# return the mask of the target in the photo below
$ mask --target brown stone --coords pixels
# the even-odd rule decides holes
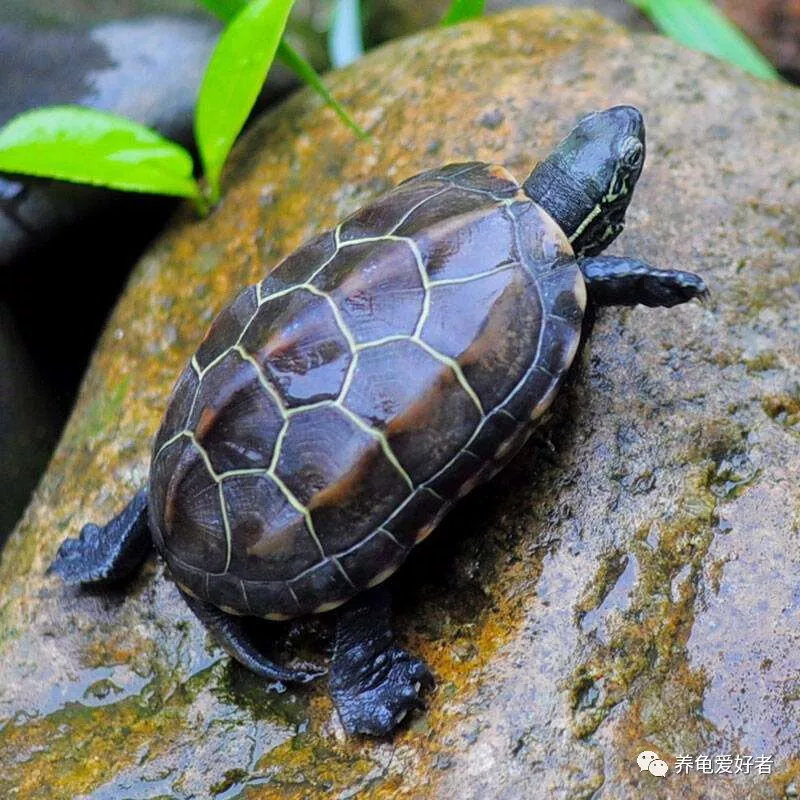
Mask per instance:
[[[2,554],[0,584],[0,796],[12,798],[226,797],[252,798],[332,796],[506,798],[783,798],[800,786],[800,592],[800,492],[799,180],[800,95],[790,87],[764,83],[661,38],[632,35],[590,13],[534,9],[395,42],[330,78],[331,87],[373,135],[361,143],[307,90],[257,123],[235,152],[220,207],[205,221],[186,212],[141,262],[98,347],[68,429],[30,508]],[[711,285],[712,303],[666,310],[604,309],[546,428],[497,480],[468,498],[397,576],[399,637],[428,661],[438,681],[426,708],[389,742],[343,738],[323,683],[274,695],[210,644],[155,559],[126,591],[80,593],[43,574],[62,539],[86,521],[109,518],[146,479],[150,444],[172,383],[221,305],[299,244],[392,184],[422,169],[453,160],[492,159],[521,177],[584,112],[622,102],[638,104],[648,122],[648,163],[628,217],[629,228],[612,250],[699,272]],[[772,755],[772,775],[651,775],[634,764],[640,750],[656,750],[672,766],[678,756]],[[325,659],[330,641],[327,618],[306,626],[263,626],[265,646],[279,658]]]
[[[716,0],[718,4],[724,12],[750,36],[765,56],[789,79],[796,83],[800,83],[800,2],[796,0],[750,0],[746,2],[739,0]]]

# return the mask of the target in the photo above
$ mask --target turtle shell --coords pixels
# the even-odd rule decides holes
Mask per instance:
[[[523,193],[506,169],[481,163],[455,164],[413,177],[288,256],[261,283],[247,288],[222,310],[176,384],[154,446],[150,478],[150,518],[155,540],[179,584],[188,592],[233,613],[282,618],[332,608],[387,577],[403,562],[412,546],[429,534],[456,499],[496,472],[518,450],[551,400],[577,349],[586,291],[569,242],[555,222]]]

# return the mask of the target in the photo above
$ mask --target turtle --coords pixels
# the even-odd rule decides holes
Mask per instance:
[[[581,341],[587,299],[597,306],[673,306],[709,294],[702,278],[690,272],[657,268],[634,258],[599,254],[618,236],[645,158],[645,125],[639,109],[617,105],[585,116],[520,185],[504,167],[476,161],[450,164],[416,174],[288,255],[259,283],[243,289],[218,315],[173,387],[152,451],[148,484],[104,527],[86,523],[78,537],[64,540],[50,568],[70,584],[104,584],[129,578],[155,544],[190,609],[232,658],[271,683],[306,683],[326,671],[315,667],[277,665],[262,652],[247,617],[281,620],[339,609],[328,686],[347,734],[389,735],[434,682],[427,665],[394,642],[390,594],[384,581],[402,565],[413,547],[427,537],[457,500],[498,472],[518,452],[551,405]]]

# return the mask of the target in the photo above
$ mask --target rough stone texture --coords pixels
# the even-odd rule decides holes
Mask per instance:
[[[0,795],[11,798],[233,797],[523,798],[708,798],[724,800],[794,797],[800,785],[800,604],[799,581],[800,243],[798,239],[800,95],[789,87],[765,84],[659,38],[637,38],[590,13],[526,10],[394,43],[331,78],[331,86],[372,132],[372,141],[358,143],[312,93],[302,93],[258,123],[237,149],[221,206],[204,222],[185,214],[140,264],[105,333],[58,453],[0,564]],[[501,162],[521,177],[585,111],[623,102],[639,104],[649,125],[648,162],[616,251],[696,270],[710,282],[712,303],[669,310],[603,310],[548,426],[501,477],[466,500],[397,578],[400,637],[429,662],[439,684],[421,713],[389,743],[343,738],[324,684],[275,695],[208,644],[159,562],[152,560],[127,593],[80,593],[42,575],[62,538],[86,520],[109,517],[145,479],[149,445],[172,382],[220,305],[300,243],[393,183],[421,169],[452,160],[480,158]],[[650,775],[634,766],[639,750],[656,749],[671,766],[679,755],[772,755],[772,775]],[[322,660],[331,641],[327,618],[305,626],[264,626],[264,642],[278,657]]]

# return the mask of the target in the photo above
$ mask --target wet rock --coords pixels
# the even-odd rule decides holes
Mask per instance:
[[[794,89],[761,82],[658,37],[636,37],[588,12],[521,11],[396,42],[330,78],[332,87],[372,132],[372,141],[358,143],[308,91],[260,120],[236,151],[220,207],[204,222],[187,212],[141,262],[101,341],[60,448],[0,563],[0,795],[27,798],[151,796],[302,797],[315,796],[561,798],[780,798],[792,795],[800,781],[797,683],[800,622],[798,533],[800,272],[798,155],[786,145],[800,125],[800,97]],[[398,632],[431,666],[438,684],[422,711],[390,743],[343,738],[324,684],[274,694],[207,642],[159,561],[152,560],[127,592],[70,591],[43,573],[62,538],[87,520],[108,518],[146,479],[150,443],[172,382],[214,314],[241,285],[258,279],[284,254],[384,189],[421,169],[452,160],[491,159],[522,175],[587,111],[622,102],[639,104],[648,123],[648,162],[616,252],[701,272],[711,286],[712,303],[667,310],[603,309],[546,426],[497,481],[470,496],[397,576]],[[320,660],[331,646],[328,618],[306,625],[264,626],[264,646],[278,658]],[[675,774],[675,761],[727,755],[772,757],[771,773]],[[671,766],[666,779],[638,770],[636,756],[653,749]],[[498,109],[504,118],[494,127],[479,122]]]

